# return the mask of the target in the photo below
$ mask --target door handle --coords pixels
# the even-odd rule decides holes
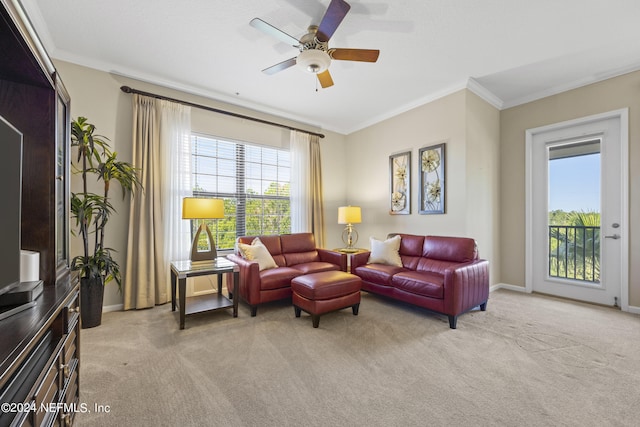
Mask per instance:
[[[614,235],[607,235],[603,237],[608,238],[610,238],[616,240],[621,238],[621,236],[617,234],[612,234]]]

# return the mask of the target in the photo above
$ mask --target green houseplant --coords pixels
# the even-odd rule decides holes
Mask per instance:
[[[112,151],[105,137],[94,134],[95,126],[87,121],[86,117],[81,117],[71,122],[71,147],[78,151],[71,168],[74,174],[81,175],[82,183],[81,192],[71,192],[71,217],[75,222],[76,230],[73,234],[81,237],[84,251],[72,259],[71,268],[79,272],[81,283],[81,299],[80,303],[82,327],[87,328],[98,326],[101,322],[104,291],[104,285],[113,280],[117,283],[118,289],[122,292],[121,275],[119,265],[113,257],[114,250],[104,246],[106,226],[111,215],[116,212],[110,201],[110,186],[112,181],[117,181],[122,189],[122,196],[131,195],[136,188],[141,187],[138,170],[129,163],[117,160],[117,153]],[[100,192],[91,192],[89,180],[93,177],[98,182],[102,183]]]

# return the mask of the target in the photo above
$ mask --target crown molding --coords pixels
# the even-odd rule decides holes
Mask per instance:
[[[472,77],[469,77],[466,87],[472,92],[477,95],[488,103],[496,108],[496,109],[501,110],[503,109],[504,101],[480,84],[477,80]]]
[[[640,70],[640,62],[631,65],[588,77],[552,87],[546,90],[533,93],[511,100],[505,101],[502,109],[510,108],[525,104],[551,96],[597,83]]]

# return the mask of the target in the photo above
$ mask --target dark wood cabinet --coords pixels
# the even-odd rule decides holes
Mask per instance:
[[[40,276],[44,283],[44,290],[36,300],[36,305],[0,321],[0,402],[13,404],[0,410],[0,427],[7,425],[71,425],[79,407],[80,359],[79,279],[69,271],[69,201],[70,99],[61,79],[28,22],[23,19],[19,1],[0,0],[0,114],[23,134],[21,238],[22,249],[39,252]]]
[[[22,249],[40,252],[40,278],[48,285],[54,285],[56,278],[67,272],[69,263],[61,261],[66,255],[65,243],[59,241],[60,236],[66,240],[69,230],[65,220],[59,220],[61,214],[68,218],[68,210],[63,199],[68,198],[68,164],[57,162],[68,160],[69,134],[69,97],[60,78],[45,53],[38,49],[39,44],[35,35],[29,33],[27,24],[21,21],[12,1],[2,0],[0,28],[0,114],[23,134],[22,226],[21,231]],[[65,206],[64,210],[58,210],[58,206]],[[58,177],[64,181],[60,186]]]
[[[0,426],[28,426],[71,425],[75,416],[82,408],[79,402],[80,334],[78,309],[79,293],[79,284],[76,274],[71,274],[54,286],[46,286],[36,306],[3,320],[0,324],[0,341],[6,346],[0,350],[0,402],[11,404],[0,411]]]

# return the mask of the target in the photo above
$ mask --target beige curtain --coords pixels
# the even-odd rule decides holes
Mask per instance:
[[[290,144],[292,168],[291,175],[291,222],[292,232],[313,232],[318,247],[324,247],[325,238],[323,204],[321,161],[319,141],[319,137],[292,130],[290,138]]]
[[[135,94],[133,98],[133,164],[140,169],[143,189],[135,194],[130,207],[127,259],[123,286],[125,310],[147,308],[170,301],[169,262],[174,259],[185,259],[188,253],[189,241],[187,221],[181,221],[180,212],[181,199],[189,192],[189,162],[190,108],[179,104]]]
[[[310,135],[310,176],[311,198],[310,203],[312,230],[318,247],[325,248],[325,223],[324,216],[323,193],[322,179],[321,156],[319,137],[315,135]]]

